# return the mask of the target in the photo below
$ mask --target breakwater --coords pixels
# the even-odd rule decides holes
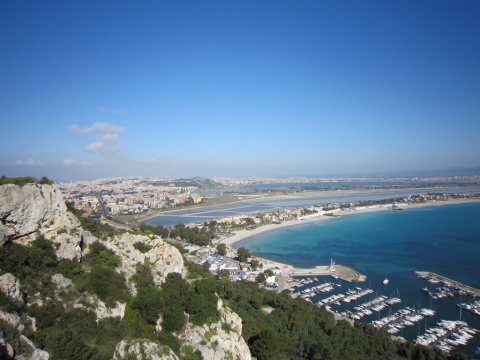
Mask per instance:
[[[444,285],[456,287],[460,291],[464,291],[468,295],[478,297],[480,297],[480,290],[443,276],[439,275],[435,273],[422,271],[415,271],[415,273],[418,277],[423,278],[431,282],[442,282]]]
[[[325,266],[317,266],[313,268],[306,269],[304,268],[293,268],[286,272],[292,277],[299,276],[322,276],[329,275],[335,278],[341,279],[350,282],[362,282],[366,281],[366,276],[361,274],[356,270],[350,267],[345,266],[337,264]]]

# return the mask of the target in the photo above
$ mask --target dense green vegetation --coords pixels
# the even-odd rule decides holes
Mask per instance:
[[[411,343],[394,342],[388,333],[376,329],[372,326],[357,322],[352,326],[346,321],[335,322],[333,315],[325,310],[300,299],[294,299],[284,293],[278,295],[270,291],[260,288],[255,283],[239,282],[229,282],[224,280],[218,288],[219,294],[232,309],[240,315],[243,321],[243,335],[249,346],[253,355],[259,360],[268,359],[465,359],[464,355],[456,355],[448,356],[438,350],[415,346]],[[261,310],[266,306],[272,307],[276,310],[268,314]]]
[[[90,245],[89,253],[83,257],[81,264],[67,260],[58,260],[55,254],[53,243],[39,236],[29,247],[11,243],[5,247],[0,248],[1,273],[11,273],[18,278],[29,300],[40,299],[43,303],[27,307],[20,303],[14,303],[1,293],[0,302],[0,309],[9,312],[15,311],[22,316],[28,315],[37,318],[37,332],[28,330],[24,332],[35,344],[49,352],[52,359],[111,359],[117,343],[126,338],[143,338],[168,346],[179,355],[181,345],[173,333],[182,329],[186,322],[186,313],[190,322],[200,325],[219,321],[215,282],[214,278],[203,272],[203,268],[196,269],[196,281],[191,283],[182,278],[180,274],[173,273],[168,275],[164,284],[155,286],[150,266],[138,263],[135,274],[131,280],[135,283],[137,292],[135,296],[129,293],[125,278],[116,271],[121,259],[98,241]],[[110,306],[114,306],[117,301],[126,303],[124,319],[108,318],[96,322],[94,307],[81,294],[93,294]],[[65,290],[57,290],[50,278],[57,272],[74,281],[74,288]],[[18,332],[0,320],[0,328],[18,349],[23,349],[18,341]],[[155,326],[160,315],[163,319],[161,333],[156,333]],[[182,358],[200,358],[198,353],[192,351],[190,357],[186,355]],[[83,304],[83,308],[73,307],[73,303]]]
[[[4,176],[3,175],[0,179],[0,185],[9,184],[13,184],[21,186],[32,183],[33,184],[43,184],[52,185],[53,181],[44,176],[39,179],[39,180],[34,177],[30,176],[26,176],[13,178]]]
[[[216,222],[213,221],[200,228],[196,226],[194,227],[187,227],[183,224],[178,224],[169,229],[160,225],[156,226],[143,223],[139,224],[140,231],[150,231],[154,234],[159,236],[165,239],[170,238],[174,239],[178,238],[187,242],[201,246],[210,245],[212,240],[216,235]]]
[[[161,286],[156,286],[149,264],[137,264],[136,273],[130,280],[136,285],[136,295],[129,293],[125,278],[117,272],[121,259],[98,241],[90,245],[89,253],[83,257],[82,263],[57,259],[54,249],[55,244],[39,236],[29,247],[12,243],[0,249],[1,274],[9,272],[19,279],[30,306],[14,302],[0,294],[0,308],[5,311],[16,311],[22,316],[34,316],[37,321],[37,331],[25,330],[24,334],[36,344],[50,353],[52,359],[111,359],[117,343],[124,339],[147,339],[169,347],[184,359],[201,359],[201,355],[190,347],[180,343],[175,334],[183,329],[187,320],[197,325],[214,323],[220,319],[217,307],[217,295],[243,319],[243,335],[252,353],[258,360],[277,359],[466,359],[461,355],[448,356],[439,351],[404,343],[392,341],[390,334],[359,322],[352,326],[346,321],[336,322],[332,314],[301,299],[293,299],[286,293],[279,294],[260,288],[255,283],[243,282],[229,282],[227,274],[220,273],[216,278],[212,276],[200,265],[186,262],[189,274],[186,280],[176,273],[169,274]],[[93,308],[83,295],[87,293],[94,294],[110,306],[119,301],[126,304],[125,317],[121,318],[106,318],[97,322]],[[60,273],[73,281],[73,288],[61,290],[55,288],[50,279],[55,273]],[[0,326],[9,342],[22,351],[22,345],[18,340],[18,332],[0,320]],[[163,319],[160,334],[154,329],[159,317]],[[81,308],[73,307],[73,303],[84,304]],[[270,312],[264,311],[265,307],[274,309]]]
[[[216,247],[216,249],[219,255],[221,256],[225,256],[227,252],[227,248],[226,244],[222,243],[219,243]]]
[[[100,220],[89,217],[87,218],[83,217],[79,217],[80,222],[82,226],[82,228],[88,231],[97,238],[104,239],[111,237],[121,232],[121,231],[115,229],[111,226],[105,223],[100,222]]]
[[[244,247],[241,247],[237,249],[237,256],[239,261],[242,262],[247,262],[251,255],[248,249]]]

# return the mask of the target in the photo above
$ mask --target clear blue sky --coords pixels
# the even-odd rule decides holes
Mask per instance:
[[[0,176],[45,175],[53,179],[91,179],[100,177],[137,175],[158,177],[323,175],[471,167],[480,165],[480,1],[311,1],[303,0],[181,1],[4,1],[0,3]]]

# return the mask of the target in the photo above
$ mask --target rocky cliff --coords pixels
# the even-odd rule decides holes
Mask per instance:
[[[136,266],[138,263],[143,264],[148,264],[152,270],[152,274],[156,285],[160,285],[168,274],[172,272],[176,272],[185,275],[186,271],[183,262],[183,257],[177,249],[158,238],[141,235],[134,235],[126,233],[107,241],[102,241],[103,244],[121,257],[121,264],[118,270],[126,277],[129,286],[132,294],[136,294],[136,290],[130,279],[136,272]],[[145,250],[141,251],[134,244],[143,244]]]
[[[57,254],[59,258],[75,259],[79,260],[81,256],[81,245],[84,231],[75,215],[68,211],[65,202],[63,195],[56,185],[29,184],[22,186],[10,184],[0,186],[0,245],[13,241],[23,244],[27,244],[39,235],[43,235],[46,239],[55,241],[58,245]]]
[[[189,323],[184,331],[179,338],[192,346],[194,350],[200,351],[204,359],[220,360],[224,359],[251,360],[251,355],[248,346],[242,336],[242,320],[237,314],[224,306],[220,299],[217,306],[221,316],[221,321],[210,325],[196,326]]]
[[[120,258],[120,265],[115,269],[125,280],[132,296],[136,296],[135,284],[130,279],[136,272],[137,263],[147,264],[151,270],[155,285],[161,285],[169,273],[175,272],[185,276],[186,272],[181,254],[177,249],[155,236],[135,235],[127,233],[100,240],[83,230],[77,218],[67,209],[62,193],[55,185],[28,184],[23,186],[11,185],[0,185],[0,249],[9,243],[15,243],[27,246],[40,235],[54,243],[54,248],[58,258],[80,261],[88,250],[88,244],[98,241]],[[126,304],[117,302],[115,308],[109,308],[95,295],[87,293],[79,293],[74,282],[61,274],[54,273],[49,277],[41,276],[36,283],[42,282],[45,287],[53,289],[53,294],[46,298],[41,287],[31,288],[27,296],[22,287],[22,281],[13,275],[5,271],[0,263],[0,292],[18,305],[19,313],[9,310],[0,303],[0,357],[11,356],[16,352],[4,337],[5,326],[19,333],[16,340],[30,355],[14,355],[19,359],[49,359],[49,353],[35,347],[34,343],[21,334],[27,330],[34,334],[37,330],[36,319],[30,316],[29,307],[41,308],[54,302],[67,312],[80,308],[95,314],[97,322],[106,317],[115,317],[123,320],[126,310]],[[180,343],[181,349],[175,353],[168,347],[156,342],[142,338],[127,338],[116,344],[114,359],[132,358],[159,359],[169,360],[189,358],[189,351],[200,352],[204,359],[251,359],[250,350],[241,335],[242,329],[241,318],[219,302],[218,308],[221,316],[221,322],[197,327],[188,322],[176,336]],[[16,274],[15,267],[11,267],[11,273]],[[132,322],[132,314],[130,309],[130,317],[128,321]],[[157,331],[162,328],[157,325]]]

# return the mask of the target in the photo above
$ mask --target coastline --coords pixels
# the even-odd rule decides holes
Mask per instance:
[[[246,229],[235,231],[234,235],[219,241],[218,243],[224,243],[227,245],[232,246],[236,243],[247,238],[269,231],[282,228],[294,226],[302,224],[323,221],[335,218],[331,216],[319,215],[320,216],[308,218],[301,220],[292,220],[280,223],[281,224],[269,224],[261,226],[251,230],[246,230]],[[402,206],[402,209],[417,208],[435,206],[440,206],[476,202],[480,202],[480,199],[455,199],[453,200],[421,203]],[[335,215],[342,216],[381,211],[392,211],[390,207],[378,205],[380,206],[373,208],[365,208],[357,210],[342,210],[335,213]]]
[[[419,188],[385,189],[356,189],[326,190],[302,191],[286,194],[270,194],[244,195],[244,198],[230,202],[213,205],[201,206],[203,205],[195,205],[190,207],[180,208],[176,208],[165,210],[159,210],[147,213],[138,218],[138,221],[145,221],[153,219],[160,216],[178,216],[179,218],[186,217],[195,217],[195,214],[177,215],[178,212],[200,209],[204,212],[216,211],[216,207],[220,207],[242,203],[249,203],[249,201],[260,199],[268,199],[268,201],[288,200],[299,200],[305,198],[309,198],[313,196],[318,197],[319,203],[326,202],[325,199],[332,197],[354,196],[361,195],[391,194],[388,196],[393,198],[397,197],[399,191],[410,190],[414,193],[418,190],[430,190],[433,192],[439,192],[439,190],[444,190],[444,187],[431,187]]]
[[[217,242],[224,243],[229,246],[231,246],[240,241],[259,234],[277,229],[285,228],[302,224],[325,221],[334,217],[321,215],[320,216],[309,218],[302,220],[292,220],[277,224],[269,224],[250,230],[242,230],[236,231],[234,235]],[[289,276],[308,276],[313,273],[322,272],[327,276],[329,269],[329,265],[318,265],[312,268],[300,268],[284,263],[278,262],[258,256],[253,256],[261,261],[264,265],[264,269],[278,269],[283,274]],[[413,204],[405,206],[405,210],[412,208],[418,208],[436,206],[441,206],[476,202],[480,202],[480,199],[453,199],[453,200]],[[358,210],[343,210],[336,213],[340,216],[382,211],[395,211],[387,206],[379,206],[374,208],[365,208]],[[354,269],[338,264],[333,266],[341,268],[345,271],[352,271],[356,276],[349,278],[354,281],[365,281],[366,277]]]

